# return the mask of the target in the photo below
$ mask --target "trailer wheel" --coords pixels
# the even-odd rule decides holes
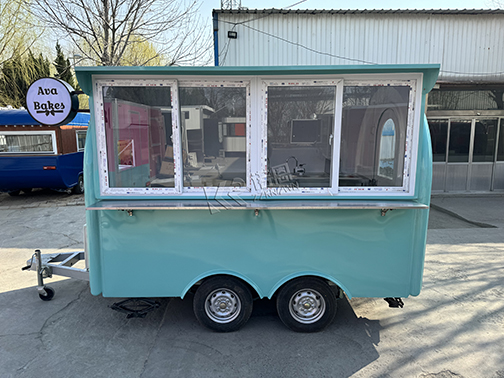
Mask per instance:
[[[253,305],[251,292],[243,282],[233,277],[224,277],[223,276],[210,278],[203,282],[197,290],[193,302],[193,309],[196,317],[200,323],[208,328],[218,332],[232,332],[237,330],[243,326],[248,320],[251,314]]]
[[[44,289],[46,293],[45,295],[40,293],[39,294],[40,299],[44,301],[51,301],[55,294],[55,290],[48,286],[44,286]]]
[[[84,192],[84,182],[83,175],[79,175],[78,179],[78,183],[72,189],[74,194],[83,194]]]
[[[337,299],[334,291],[324,280],[314,277],[302,277],[291,281],[281,288],[277,298],[277,311],[280,318],[285,325],[292,330],[298,332],[317,332],[322,330],[332,323],[336,314],[337,306]]]

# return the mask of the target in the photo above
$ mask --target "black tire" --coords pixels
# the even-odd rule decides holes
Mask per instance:
[[[219,332],[232,332],[237,330],[246,324],[252,312],[253,302],[252,295],[246,284],[236,278],[232,277],[217,276],[209,278],[202,283],[196,291],[193,301],[193,308],[195,316],[201,324],[212,330]]]
[[[55,294],[54,288],[53,290],[51,287],[45,286],[44,289],[46,293],[45,295],[44,295],[40,293],[39,294],[40,299],[44,301],[51,301]]]
[[[78,179],[78,183],[72,189],[73,193],[76,194],[83,194],[84,192],[84,184],[83,175],[79,175]]]
[[[15,191],[10,191],[7,193],[11,196],[19,196],[20,192],[20,190],[13,190]]]
[[[298,332],[317,332],[323,330],[332,323],[335,317],[337,309],[337,298],[335,292],[324,280],[314,277],[302,277],[293,280],[287,283],[281,288],[277,298],[277,311],[280,318],[285,325],[292,330]]]

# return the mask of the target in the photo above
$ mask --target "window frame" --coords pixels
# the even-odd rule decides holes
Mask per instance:
[[[179,194],[189,196],[199,196],[203,195],[207,198],[214,198],[230,194],[247,194],[251,192],[251,185],[250,181],[251,173],[251,147],[255,144],[252,142],[251,105],[251,83],[250,79],[241,80],[237,79],[232,80],[228,78],[207,80],[199,79],[187,79],[183,78],[178,80],[177,99],[180,107],[179,112],[182,113],[182,107],[178,98],[180,88],[245,88],[246,94],[246,136],[246,168],[245,177],[246,185],[242,187],[223,186],[185,187],[183,180],[183,163],[181,154],[176,155],[174,150],[174,158],[182,169],[182,175],[179,175],[179,183],[175,177],[176,185],[179,189]],[[179,149],[182,145],[182,128],[180,123],[179,128],[178,137]]]
[[[129,76],[121,75],[108,76],[102,75],[93,76],[93,102],[95,110],[95,138],[98,169],[98,179],[101,197],[123,197],[127,198],[172,197],[201,198],[214,199],[227,196],[233,200],[233,193],[244,199],[298,198],[338,197],[343,198],[388,197],[413,197],[415,193],[415,184],[419,136],[421,125],[422,94],[421,87],[423,74],[415,72],[395,74],[359,74],[268,76],[252,76],[242,75],[205,77],[196,75],[192,76],[154,75],[150,76],[136,75]],[[291,188],[287,190],[280,188],[267,188],[267,86],[283,86],[293,85],[328,86],[336,87],[332,146],[331,186],[322,188]],[[174,187],[141,187],[137,188],[109,187],[108,163],[104,116],[103,88],[109,86],[126,86],[136,87],[169,86],[171,91],[172,132],[174,165]],[[409,98],[405,145],[405,155],[403,167],[403,185],[391,187],[345,187],[339,186],[343,100],[344,86],[370,86],[409,86],[411,90]],[[247,92],[246,107],[246,187],[183,187],[183,177],[181,123],[182,110],[179,101],[179,87],[204,87],[214,86],[245,87]]]
[[[344,81],[344,86],[377,86],[381,87],[394,86],[407,86],[411,88],[409,99],[405,141],[405,146],[402,177],[403,177],[403,182],[402,186],[362,186],[349,187],[339,186],[338,193],[340,197],[357,194],[364,197],[369,196],[374,196],[378,194],[387,196],[388,195],[411,196],[415,194],[415,188],[419,135],[420,123],[421,99],[421,90],[418,90],[418,83],[422,78],[422,74],[406,75],[406,79],[367,78],[357,79],[352,78]],[[343,108],[342,102],[340,107]]]
[[[0,152],[0,155],[15,154],[34,155],[32,154],[41,155],[57,155],[57,149],[56,130],[48,130],[26,131],[21,130],[19,131],[0,131],[0,135],[6,135],[10,136],[15,135],[27,135],[31,136],[40,135],[51,135],[52,151],[20,151],[16,152],[10,151],[4,152]]]
[[[103,87],[170,87],[172,118],[172,134],[175,138],[176,133],[178,133],[178,96],[174,96],[177,90],[177,84],[176,80],[170,79],[165,79],[130,77],[132,78],[95,78],[93,98],[94,96],[95,118],[97,156],[99,179],[100,194],[103,196],[122,196],[126,197],[139,196],[170,196],[178,194],[176,177],[177,177],[178,166],[176,163],[174,168],[175,188],[161,187],[110,187],[109,178],[108,162],[109,158],[107,153],[108,151],[106,136],[103,91]],[[178,144],[173,140],[174,159],[178,152]]]
[[[338,190],[339,156],[341,130],[343,83],[343,78],[337,77],[330,79],[326,78],[316,79],[289,77],[284,77],[280,78],[263,78],[261,82],[261,106],[260,137],[263,144],[260,149],[260,160],[262,169],[259,172],[259,186],[261,196],[270,197],[279,195],[283,197],[295,196],[320,195],[336,195]],[[335,87],[334,118],[331,146],[332,150],[331,169],[331,186],[322,188],[314,187],[301,187],[297,188],[287,187],[268,187],[267,183],[268,157],[267,149],[268,147],[268,87],[299,87],[304,86],[319,87],[324,86],[331,87]]]
[[[80,152],[84,151],[85,146],[85,142],[84,141],[84,145],[81,149],[79,146],[79,134],[83,134],[87,136],[87,130],[76,130],[76,141],[77,151]]]

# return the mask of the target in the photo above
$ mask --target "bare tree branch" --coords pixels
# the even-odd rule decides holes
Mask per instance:
[[[140,44],[148,42],[155,46],[157,52],[145,58],[145,64],[159,56],[164,56],[169,64],[189,64],[201,59],[211,51],[211,30],[201,28],[202,22],[197,16],[198,5],[197,0],[192,0],[188,3],[180,0],[23,0],[30,11],[48,27],[57,30],[74,43],[77,50],[84,57],[91,60],[96,64],[113,66],[127,64],[126,54]]]

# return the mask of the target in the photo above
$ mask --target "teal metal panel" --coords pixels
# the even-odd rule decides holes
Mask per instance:
[[[307,275],[318,275],[329,278],[346,289],[347,295],[372,297],[405,296],[412,294],[410,279],[412,271],[417,270],[423,247],[414,245],[416,224],[419,210],[395,210],[382,217],[380,210],[296,210],[274,211],[262,210],[256,217],[253,211],[224,211],[214,214],[207,211],[158,211],[136,210],[131,217],[124,211],[99,211],[101,277],[103,295],[113,297],[136,296],[183,296],[195,279],[217,274],[229,274],[241,277],[255,288],[261,297],[271,297],[275,289],[291,277]]]
[[[424,77],[424,81],[423,94],[428,93],[434,85],[438,75],[440,66],[439,64],[405,64],[403,65],[356,65],[334,66],[279,66],[225,67],[221,66],[217,67],[171,67],[167,66],[159,67],[149,67],[145,66],[141,67],[107,67],[103,66],[79,67],[75,67],[76,74],[79,84],[84,92],[91,96],[92,88],[92,75],[103,75],[107,76],[118,75],[134,75],[139,76],[143,75],[180,76],[196,75],[207,76],[275,76],[310,75],[332,75],[355,74],[379,74],[402,73],[423,73]]]

